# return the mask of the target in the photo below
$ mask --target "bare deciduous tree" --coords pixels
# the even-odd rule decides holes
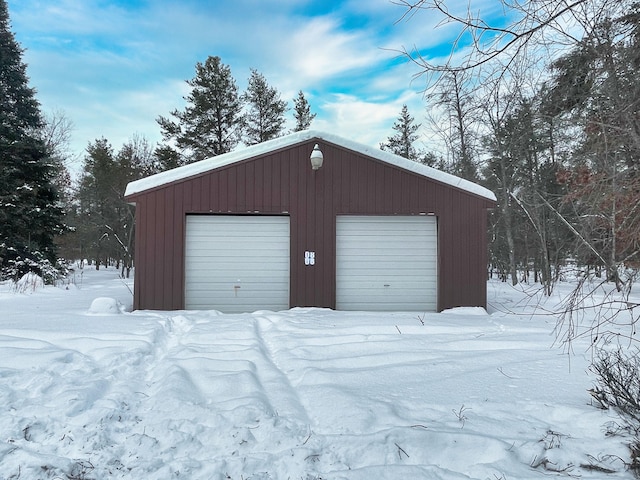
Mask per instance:
[[[634,0],[533,0],[524,2],[515,0],[500,0],[500,8],[496,9],[494,4],[485,4],[484,11],[474,8],[472,1],[463,9],[454,9],[461,3],[448,0],[393,0],[393,3],[406,9],[401,19],[408,19],[423,11],[438,15],[440,27],[457,27],[457,35],[452,44],[451,54],[442,62],[434,62],[422,54],[418,48],[411,50],[405,49],[405,54],[421,68],[421,74],[431,75],[428,83],[441,81],[441,73],[457,72],[472,70],[476,71],[489,65],[494,78],[502,76],[523,56],[531,57],[544,49],[547,59],[549,51],[553,53],[552,57],[576,45],[598,27],[599,19],[621,17],[629,11]],[[497,64],[503,68],[496,69]]]
[[[479,125],[481,121],[481,105],[477,100],[476,89],[473,80],[467,72],[461,71],[450,71],[442,74],[441,81],[426,93],[425,97],[429,107],[429,117],[433,129],[440,135],[447,149],[450,162],[449,169],[452,173],[472,181],[478,181],[478,159]]]

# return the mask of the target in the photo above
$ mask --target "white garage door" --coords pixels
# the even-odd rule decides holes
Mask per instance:
[[[227,313],[263,310],[281,310],[289,308],[289,248],[289,216],[223,216],[189,215],[186,222],[185,269],[185,309],[214,309]]]
[[[348,216],[337,216],[336,259],[336,308],[342,310],[397,311],[435,311],[437,307],[437,233],[436,218],[432,216]]]

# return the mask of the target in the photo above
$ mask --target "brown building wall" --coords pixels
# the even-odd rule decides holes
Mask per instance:
[[[134,290],[134,309],[184,309],[184,241],[186,214],[288,214],[290,218],[291,240],[291,262],[290,306],[335,307],[335,246],[336,215],[345,214],[400,215],[433,213],[438,219],[439,252],[438,310],[458,306],[486,306],[486,209],[494,206],[491,201],[327,142],[312,139],[306,142],[227,166],[193,177],[130,196],[128,200],[136,203],[136,270]],[[324,153],[324,166],[316,171],[311,170],[309,156],[316,142]],[[304,250],[316,251],[316,265],[312,268],[304,267]]]

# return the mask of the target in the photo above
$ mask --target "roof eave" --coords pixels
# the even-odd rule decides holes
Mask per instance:
[[[142,179],[131,182],[126,186],[125,199],[134,203],[130,198],[152,189],[159,188],[178,181],[182,181],[213,170],[279,150],[310,140],[325,141],[362,154],[456,188],[494,202],[497,200],[494,193],[482,186],[456,176],[379,149],[354,142],[332,134],[311,130],[305,130],[248,147],[153,175]]]

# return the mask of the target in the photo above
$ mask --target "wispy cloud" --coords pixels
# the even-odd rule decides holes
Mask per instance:
[[[397,56],[401,48],[408,45],[433,46],[443,43],[428,16],[412,21],[397,21],[403,13],[401,8],[387,0],[320,2],[293,0],[236,0],[232,2],[145,0],[8,0],[13,29],[23,46],[30,76],[44,110],[64,110],[76,126],[73,149],[81,151],[94,138],[105,135],[116,147],[136,132],[154,141],[160,140],[156,118],[182,106],[186,88],[185,79],[193,78],[195,63],[216,54],[229,66],[240,87],[244,89],[251,67],[263,72],[270,83],[281,91],[283,100],[291,101],[299,89],[304,91],[318,115],[312,127],[337,133],[371,145],[377,145],[387,137],[403,103],[407,103],[418,122],[422,116],[421,84],[411,80],[416,68]]]

